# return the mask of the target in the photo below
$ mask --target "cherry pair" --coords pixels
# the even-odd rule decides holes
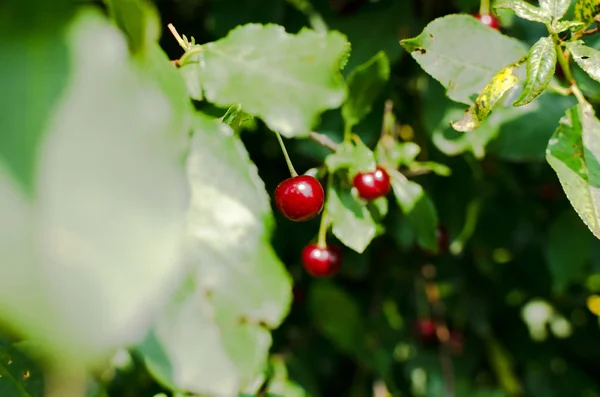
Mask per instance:
[[[300,222],[309,220],[317,216],[322,210],[324,202],[324,191],[322,186],[316,178],[306,175],[302,175],[289,178],[280,183],[277,187],[274,194],[276,206],[285,217],[293,221]],[[353,185],[357,190],[360,197],[366,200],[373,200],[379,197],[384,196],[389,192],[391,186],[389,174],[381,167],[377,167],[375,171],[358,173],[353,180]]]

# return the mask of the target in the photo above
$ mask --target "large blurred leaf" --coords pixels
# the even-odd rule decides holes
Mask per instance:
[[[600,82],[600,51],[584,45],[583,41],[577,41],[573,42],[567,42],[567,47],[571,53],[575,62],[593,79]]]
[[[415,182],[409,180],[397,170],[392,170],[390,173],[393,191],[397,202],[402,210],[415,233],[418,244],[422,247],[433,252],[437,252],[438,248],[436,233],[438,222],[437,212],[433,204],[421,185]]]
[[[269,329],[278,326],[287,312],[291,297],[290,279],[269,243],[273,221],[269,199],[263,184],[242,143],[229,127],[199,115],[195,121],[193,144],[187,165],[192,201],[188,214],[188,262],[192,270],[186,282],[158,322],[140,349],[151,372],[164,384],[174,389],[202,394],[231,396],[249,384],[264,363],[271,341]]]
[[[473,103],[472,96],[479,93],[493,78],[498,70],[520,59],[525,55],[527,50],[521,42],[503,35],[494,29],[490,29],[471,16],[467,15],[449,15],[437,19],[427,25],[421,34],[414,38],[401,41],[402,46],[409,52],[425,71],[441,83],[447,90],[447,94],[452,100],[470,105]]]
[[[389,61],[384,52],[381,51],[367,62],[360,65],[352,71],[348,77],[348,98],[342,108],[342,115],[348,128],[354,127],[357,124],[372,110],[373,103],[389,79],[390,71]]]
[[[584,267],[590,262],[591,248],[591,236],[581,221],[572,210],[568,210],[559,216],[553,223],[549,231],[549,237],[545,250],[546,260],[553,278],[553,286],[556,292],[563,292],[569,285],[572,282],[581,280],[584,275]]]
[[[133,52],[140,52],[153,45],[158,39],[161,32],[159,15],[153,3],[147,0],[105,0],[111,17],[115,22],[127,35],[130,47]]]
[[[365,204],[351,194],[350,190],[333,186],[328,189],[327,210],[332,222],[332,230],[334,235],[344,244],[358,253],[362,253],[368,246],[376,234],[376,224],[370,212]]]
[[[456,130],[462,132],[472,131],[479,127],[488,116],[492,110],[508,91],[512,89],[518,82],[515,70],[518,66],[510,65],[500,70],[485,87],[477,97],[474,104],[465,111],[463,118],[452,123],[452,127]]]
[[[362,339],[364,332],[363,316],[357,303],[345,290],[334,284],[328,281],[313,282],[308,292],[307,302],[309,311],[314,324],[324,336],[328,338],[333,344],[343,351],[349,354],[354,354],[360,352],[362,348]]]
[[[180,259],[186,202],[186,187],[181,160],[188,133],[180,119],[187,110],[176,110],[172,99],[139,64],[130,62],[125,37],[98,12],[83,11],[69,28],[63,42],[52,36],[37,38],[39,48],[64,48],[65,53],[51,66],[43,62],[53,73],[39,73],[36,65],[23,66],[23,81],[41,87],[64,85],[61,95],[39,88],[46,96],[28,96],[29,109],[48,109],[42,113],[31,112],[21,121],[30,123],[30,131],[45,138],[37,148],[35,200],[26,199],[5,169],[0,169],[0,255],[4,259],[0,271],[0,309],[2,320],[20,333],[40,341],[40,346],[57,354],[54,358],[78,366],[106,357],[115,348],[137,341],[146,331],[155,313],[183,274]],[[9,123],[2,134],[17,135],[24,129]],[[19,113],[19,102],[0,107],[1,111]],[[170,85],[180,84],[177,75]],[[15,77],[1,73],[0,79]]]
[[[564,190],[573,207],[584,222],[596,237],[600,239],[600,165],[597,160],[600,155],[600,121],[596,118],[593,108],[587,103],[581,103],[569,109],[549,142],[546,154],[547,160],[557,174]]]
[[[554,75],[555,67],[557,60],[557,56],[552,39],[549,37],[542,37],[531,47],[527,61],[527,78],[521,95],[512,103],[516,106],[522,106],[529,103],[543,92],[546,88]]]
[[[341,62],[348,54],[349,46],[344,36],[337,32],[330,32],[325,35],[306,29],[295,35],[286,33],[283,27],[275,25],[248,24],[235,29],[222,39],[202,46],[200,58],[200,80],[206,99],[219,106],[241,105],[244,111],[263,119],[270,128],[279,131],[287,137],[308,135],[317,120],[319,113],[340,106],[345,99],[347,90],[340,71]],[[191,63],[186,67],[197,68],[197,64]]]

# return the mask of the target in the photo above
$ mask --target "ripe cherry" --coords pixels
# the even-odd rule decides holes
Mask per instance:
[[[416,331],[417,335],[421,342],[426,344],[431,343],[437,341],[437,329],[436,331],[437,326],[436,322],[432,318],[424,317],[426,318],[421,318],[417,320],[416,325]]]
[[[315,217],[321,212],[324,202],[324,191],[319,181],[311,176],[305,175],[301,175],[286,179],[277,186],[274,194],[276,206],[282,214],[290,220],[298,222],[310,220]]]
[[[360,197],[366,200],[373,200],[379,197],[384,196],[390,191],[391,185],[389,175],[386,170],[378,166],[375,171],[359,173],[354,177],[353,184],[356,188]]]
[[[332,276],[337,273],[341,266],[342,260],[342,252],[340,248],[333,246],[328,246],[324,248],[319,247],[317,244],[309,244],[302,250],[302,262],[306,271],[311,275],[317,277],[327,277]]]
[[[479,14],[478,12],[475,16],[481,23],[494,29],[499,30],[500,26],[498,21],[493,15],[489,14]]]

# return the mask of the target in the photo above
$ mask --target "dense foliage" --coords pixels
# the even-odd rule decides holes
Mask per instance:
[[[600,356],[600,122],[595,113],[600,101],[600,0],[420,0],[246,0],[136,0],[74,1],[4,0],[0,10],[0,397],[185,397],[329,397],[334,396],[600,397],[597,363]]]

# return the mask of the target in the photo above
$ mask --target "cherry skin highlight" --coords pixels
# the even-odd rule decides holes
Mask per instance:
[[[494,29],[499,30],[500,26],[498,21],[493,15],[489,14],[485,14],[483,15],[478,13],[474,15],[481,23]]]
[[[324,202],[324,191],[322,186],[316,178],[306,175],[299,175],[301,176],[292,177],[283,181],[276,187],[274,195],[276,205],[280,212],[287,218],[293,221],[300,222],[309,220],[315,217],[321,212]]]
[[[390,190],[391,186],[390,177],[386,170],[378,166],[374,172],[365,172],[357,174],[354,178],[353,183],[354,186],[357,190],[360,197],[365,200],[372,200],[386,195]]]
[[[309,244],[302,250],[302,262],[305,269],[309,274],[315,277],[329,277],[335,275],[340,269],[342,262],[342,252],[340,248],[333,246],[328,246],[324,248],[319,247],[317,244]]]

